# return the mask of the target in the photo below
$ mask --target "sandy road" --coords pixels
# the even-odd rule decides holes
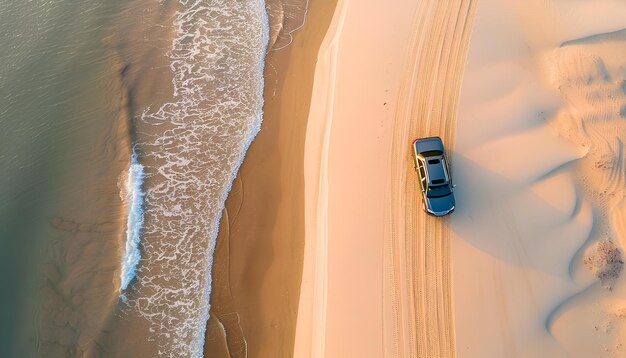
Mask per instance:
[[[465,65],[471,29],[477,0],[453,0],[449,1],[427,0],[420,3],[413,26],[412,35],[404,71],[405,78],[400,91],[392,143],[389,184],[386,211],[384,302],[385,317],[391,317],[384,322],[384,334],[385,354],[389,357],[455,357],[454,319],[452,299],[450,233],[449,220],[427,216],[421,209],[420,195],[409,144],[414,137],[441,136],[449,151],[454,143],[456,115],[463,72]]]

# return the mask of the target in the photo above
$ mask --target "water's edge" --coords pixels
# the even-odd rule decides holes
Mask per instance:
[[[135,181],[129,181],[137,195],[129,199],[127,238],[121,286],[120,318],[114,318],[110,328],[118,332],[131,331],[153,343],[152,352],[169,356],[202,356],[206,324],[209,317],[213,257],[219,222],[226,198],[246,152],[260,128],[262,119],[264,60],[269,39],[269,25],[263,0],[252,0],[225,5],[222,1],[197,1],[175,3],[166,17],[164,8],[155,8],[161,26],[170,27],[173,31],[165,31],[159,43],[170,35],[169,47],[165,53],[153,43],[143,43],[151,57],[166,55],[167,68],[144,63],[134,57],[132,45],[117,45],[130,70],[123,75],[132,96],[135,158],[130,169],[135,175]],[[171,76],[169,90],[150,82],[149,78],[161,78]],[[135,347],[116,347],[125,354],[147,352]],[[141,220],[143,220],[138,250],[134,250]],[[144,199],[143,216],[139,205],[142,190]],[[115,332],[108,339],[119,341]],[[133,41],[141,42],[143,37],[137,36]]]

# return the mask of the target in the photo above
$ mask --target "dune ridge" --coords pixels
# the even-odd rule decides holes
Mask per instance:
[[[624,134],[621,112],[626,99],[622,84],[624,80],[624,31],[626,7],[613,1],[579,2],[556,1],[548,3],[537,1],[512,4],[483,0],[479,6],[462,93],[459,118],[457,143],[453,170],[459,183],[457,212],[452,220],[455,297],[463,297],[463,304],[456,303],[455,316],[459,356],[580,357],[597,356],[623,356],[624,304],[622,199],[624,179],[622,145]],[[475,330],[479,320],[482,329]]]

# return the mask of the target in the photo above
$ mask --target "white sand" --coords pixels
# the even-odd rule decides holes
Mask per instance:
[[[451,248],[451,232],[448,218],[437,218],[425,214],[422,209],[421,195],[410,147],[412,139],[431,136],[440,136],[449,151],[453,150],[460,88],[475,11],[475,2],[465,0],[447,1],[421,1],[415,18],[403,73],[403,81],[396,112],[390,160],[388,196],[386,204],[385,260],[384,301],[385,319],[384,332],[386,357],[454,357],[456,351],[454,335],[454,319],[452,299]]]
[[[457,210],[452,220],[453,244],[455,316],[458,357],[579,357],[626,356],[626,348],[622,346],[625,324],[626,286],[623,278],[611,279],[612,270],[620,272],[620,263],[607,263],[601,251],[593,252],[597,241],[610,240],[615,244],[602,246],[607,252],[620,256],[612,247],[622,250],[626,243],[623,202],[625,185],[623,142],[626,138],[626,125],[620,112],[626,104],[624,84],[626,60],[626,35],[613,36],[601,35],[592,39],[578,39],[626,28],[626,4],[622,1],[520,1],[512,3],[495,0],[481,0],[479,5],[462,92],[453,169],[457,184]],[[604,271],[607,277],[601,282],[593,275]]]
[[[404,0],[392,4],[373,1],[354,1],[340,0],[333,21],[320,51],[307,130],[305,154],[305,204],[306,216],[305,259],[294,357],[381,357],[383,352],[382,275],[384,204],[390,140],[395,104],[407,42],[416,5],[414,1]]]
[[[625,160],[623,153],[626,137],[626,34],[601,35],[626,27],[626,4],[622,1],[480,1],[462,88],[458,122],[453,121],[462,71],[456,66],[465,48],[457,25],[471,20],[465,1],[449,2],[449,14],[444,3],[403,1],[392,5],[342,0],[320,51],[309,118],[305,154],[306,249],[294,357],[373,357],[455,352],[462,357],[497,357],[626,356],[621,339],[626,328],[626,282],[618,275],[623,267],[622,248],[626,245]],[[443,318],[449,313],[444,303],[452,299],[446,289],[448,221],[434,221],[411,209],[414,204],[406,145],[413,135],[443,135],[452,141],[456,124],[456,143],[451,143],[458,210],[452,215],[455,344],[437,340],[454,338]],[[404,231],[390,245],[387,226]],[[399,159],[390,164],[390,153],[399,153]],[[390,202],[392,215],[385,214]]]

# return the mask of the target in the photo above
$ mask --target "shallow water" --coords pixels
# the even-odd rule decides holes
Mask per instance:
[[[116,177],[127,161],[125,151],[123,123],[119,111],[120,96],[110,75],[109,55],[102,43],[105,33],[105,26],[116,14],[118,2],[76,1],[2,1],[0,5],[0,94],[0,253],[0,274],[2,284],[7,288],[0,304],[0,357],[22,357],[40,354],[50,344],[66,339],[71,346],[66,329],[74,331],[92,314],[84,313],[92,304],[81,294],[93,291],[85,284],[86,277],[101,278],[99,263],[81,267],[64,255],[81,231],[97,241],[96,246],[114,246],[120,203],[117,189],[109,187],[109,179]],[[104,270],[104,280],[99,289],[105,290],[112,285],[112,269]],[[114,256],[116,250],[107,250]]]
[[[208,312],[212,254],[219,217],[227,192],[246,149],[261,125],[263,60],[269,33],[264,1],[154,1],[106,2],[67,0],[58,2],[34,1],[9,1],[0,3],[0,46],[5,50],[0,53],[0,222],[1,263],[0,278],[9,289],[0,302],[0,356],[184,356],[200,356]],[[138,155],[130,167],[133,149]],[[144,183],[138,166],[143,166]]]
[[[145,168],[145,218],[141,240],[141,253],[136,282],[126,289],[127,306],[119,306],[127,318],[113,323],[115,329],[124,330],[133,325],[135,335],[147,338],[160,353],[169,356],[201,356],[206,322],[208,318],[212,257],[220,215],[230,186],[247,148],[260,128],[262,115],[263,63],[268,37],[268,28],[264,2],[257,0],[246,1],[183,1],[165,17],[162,26],[174,29],[164,34],[171,36],[168,51],[160,55],[167,68],[148,68],[142,76],[171,76],[170,93],[164,93],[157,103],[152,96],[137,96],[137,112],[134,121],[138,158]],[[144,86],[143,77],[134,82],[132,74],[127,77],[129,87]],[[129,63],[140,71],[145,66],[130,59]],[[137,329],[136,322],[144,320],[143,329]],[[143,43],[144,47],[160,46]],[[140,354],[131,347],[133,354]]]

